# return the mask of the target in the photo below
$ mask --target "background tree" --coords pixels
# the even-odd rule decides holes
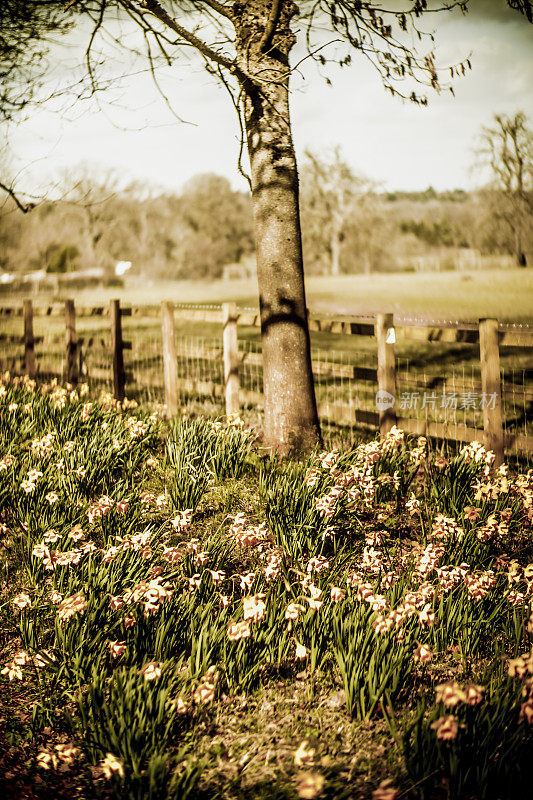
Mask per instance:
[[[216,279],[221,277],[223,267],[227,264],[239,262],[242,257],[253,252],[253,225],[250,199],[241,192],[234,191],[226,178],[213,174],[201,174],[193,177],[183,187],[177,209],[185,235],[180,246],[176,248],[180,277],[207,278]]]
[[[524,244],[527,234],[533,223],[533,133],[523,112],[518,112],[514,116],[494,115],[494,125],[482,127],[480,153],[482,161],[489,166],[492,174],[492,185],[497,193],[493,199],[494,213],[508,228],[512,235],[512,251],[518,265],[525,267],[527,262]]]
[[[356,272],[362,272],[369,274],[379,269],[383,270],[394,269],[397,265],[395,255],[395,246],[398,235],[397,222],[388,205],[374,190],[369,190],[358,197],[352,207],[352,212],[346,221],[343,231],[343,257],[346,268]]]
[[[102,268],[109,273],[113,269],[116,258],[109,245],[116,241],[117,231],[117,222],[120,218],[118,196],[119,186],[119,176],[111,170],[96,172],[90,165],[82,164],[77,169],[66,172],[62,177],[63,204],[67,213],[77,221],[81,238],[81,249],[84,254],[85,266]]]
[[[305,221],[304,240],[310,240],[310,251],[313,247],[319,252],[326,250],[329,257],[329,273],[333,276],[341,274],[341,252],[347,221],[359,214],[357,205],[362,206],[373,184],[370,180],[360,175],[356,175],[343,157],[340,149],[337,145],[330,154],[325,156],[306,150],[305,159],[300,171],[302,217]]]

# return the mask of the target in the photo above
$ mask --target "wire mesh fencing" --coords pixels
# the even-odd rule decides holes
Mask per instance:
[[[463,340],[447,336],[453,329],[453,321],[433,321],[428,341],[402,337],[395,345],[395,412],[402,428],[431,435],[443,453],[454,452],[462,441],[483,440],[486,406],[495,400],[484,393],[476,326],[471,323]],[[376,403],[378,355],[372,320],[338,321],[326,319],[312,330],[312,357],[316,396],[323,430],[343,439],[376,434],[379,407]],[[181,408],[216,415],[224,413],[224,370],[222,324],[216,320],[221,307],[180,307],[176,341],[179,402]],[[533,432],[533,347],[525,345],[500,347],[500,376],[502,419],[507,460],[530,463]],[[124,311],[123,328],[126,395],[141,402],[163,403],[165,399],[160,312],[157,308],[139,307]],[[77,359],[79,380],[88,382],[92,390],[112,392],[114,388],[109,320],[106,309],[88,309],[77,317]],[[263,380],[261,342],[257,323],[239,323],[238,354],[241,407],[258,421],[263,410]],[[34,351],[38,377],[66,380],[65,320],[60,308],[58,314],[35,314]],[[21,374],[25,371],[24,346],[24,320],[19,310],[0,317],[0,370]],[[420,325],[420,320],[404,319],[400,326]],[[519,326],[500,326],[500,331],[519,331]],[[195,335],[187,331],[203,330],[212,335]],[[254,309],[240,309],[239,313],[248,312],[253,316]]]

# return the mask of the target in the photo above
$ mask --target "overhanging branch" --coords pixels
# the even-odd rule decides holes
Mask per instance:
[[[19,209],[22,213],[27,213],[35,207],[35,203],[30,203],[24,204],[19,198],[11,187],[4,184],[5,183],[0,182],[0,190],[4,191],[15,203]]]
[[[227,69],[231,72],[235,73],[237,69],[235,62],[218,53],[191,32],[183,27],[172,18],[168,14],[159,4],[156,0],[140,0],[142,1],[134,4],[139,6],[142,12],[147,12],[153,15],[187,42],[197,49],[204,57],[216,63],[220,66]]]

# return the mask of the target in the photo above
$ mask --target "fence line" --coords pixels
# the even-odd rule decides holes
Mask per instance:
[[[464,405],[463,421],[457,421],[457,406],[443,408],[443,419],[434,419],[436,390],[455,395],[461,391],[465,397],[478,393],[486,400],[483,406],[483,432],[486,445],[496,453],[496,463],[502,463],[505,451],[533,453],[533,446],[528,434],[528,412],[533,400],[533,369],[523,369],[521,380],[516,380],[513,367],[511,385],[500,367],[500,348],[532,348],[533,330],[526,325],[500,324],[495,319],[483,319],[478,322],[419,320],[386,314],[369,317],[338,317],[334,315],[309,315],[310,331],[327,339],[331,336],[372,337],[377,343],[377,366],[368,366],[331,359],[331,352],[313,348],[313,364],[320,418],[341,426],[367,425],[385,434],[395,423],[410,433],[457,441],[474,441],[480,437],[475,410]],[[122,307],[117,299],[107,307],[75,307],[74,301],[34,309],[31,300],[25,300],[21,308],[0,308],[0,321],[24,317],[24,336],[2,333],[0,339],[6,347],[24,345],[23,368],[29,376],[55,374],[75,385],[82,377],[111,386],[116,398],[124,399],[126,386],[133,383],[152,398],[164,396],[169,415],[177,413],[180,398],[189,394],[225,399],[226,413],[238,411],[243,404],[262,405],[261,352],[251,341],[238,335],[239,329],[260,327],[259,315],[255,309],[238,309],[233,302],[222,306],[174,305]],[[402,372],[395,354],[396,341],[436,344],[479,345],[480,375],[476,380],[473,367],[471,377],[442,374],[414,374],[408,363]],[[205,338],[176,336],[175,320],[222,324],[222,336],[206,345]],[[413,409],[403,404],[402,386],[412,389],[411,396],[424,389],[424,420],[402,413]],[[49,320],[46,326],[59,328],[64,317],[65,332],[34,336],[34,318]],[[123,320],[130,318],[129,334],[142,333],[134,342],[124,338]],[[521,386],[522,415],[516,413],[517,385]],[[51,345],[63,345],[63,354],[53,358]],[[515,419],[508,419],[511,400]],[[76,329],[82,319],[88,330]],[[43,354],[35,346],[47,344]]]

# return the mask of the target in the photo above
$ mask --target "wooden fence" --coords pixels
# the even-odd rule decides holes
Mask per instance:
[[[243,403],[261,405],[262,393],[244,389],[239,382],[239,366],[244,362],[261,367],[261,353],[239,353],[238,327],[260,326],[258,312],[238,309],[234,303],[206,307],[176,306],[166,301],[160,306],[121,307],[119,300],[113,300],[108,307],[76,308],[73,300],[47,307],[34,309],[31,300],[24,300],[22,307],[0,307],[0,320],[23,316],[24,336],[0,334],[0,343],[24,346],[24,372],[34,378],[40,372],[34,346],[44,341],[44,336],[34,336],[34,316],[50,318],[64,316],[65,336],[46,337],[47,344],[64,344],[64,369],[60,377],[74,385],[87,373],[87,354],[95,346],[107,355],[108,367],[92,369],[87,377],[98,380],[111,377],[114,396],[120,400],[124,399],[127,384],[131,377],[125,352],[132,349],[132,342],[123,339],[123,317],[161,318],[162,376],[153,383],[163,389],[168,415],[178,412],[179,390],[224,397],[227,414],[238,411]],[[375,410],[355,409],[352,397],[348,402],[319,402],[320,418],[340,425],[357,423],[376,428],[384,435],[394,424],[412,434],[468,442],[478,440],[482,432],[474,426],[412,418],[398,415],[395,343],[403,339],[424,342],[479,344],[481,385],[469,385],[491,400],[483,405],[483,432],[485,445],[496,453],[496,463],[502,463],[505,452],[533,453],[533,442],[527,435],[505,433],[502,415],[502,398],[508,390],[502,390],[500,368],[500,348],[510,347],[529,348],[533,347],[533,331],[521,326],[500,325],[496,319],[482,319],[477,323],[440,323],[436,326],[404,320],[397,325],[391,313],[368,317],[335,318],[322,315],[309,315],[310,332],[374,337],[377,343],[377,369],[349,364],[312,362],[316,377],[346,378],[371,383],[377,388]],[[182,320],[223,324],[222,352],[202,353],[202,359],[223,359],[223,384],[212,380],[196,381],[178,376],[180,349],[176,346],[175,317]],[[107,318],[108,339],[102,337],[105,328],[94,334],[78,335],[76,329],[77,318]],[[412,385],[425,390],[446,389],[449,379],[444,375],[415,380]],[[533,402],[533,392],[524,390],[524,398]]]

